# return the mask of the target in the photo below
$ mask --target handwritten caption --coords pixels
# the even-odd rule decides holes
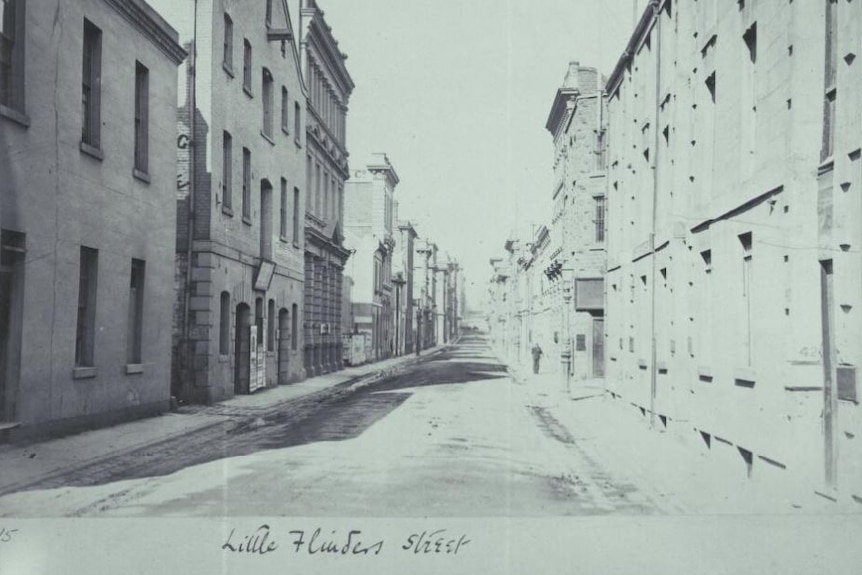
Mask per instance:
[[[4,527],[0,527],[0,544],[11,543],[19,531],[18,529]]]
[[[235,528],[231,530],[221,547],[224,552],[247,555],[260,556],[285,550],[289,553],[326,556],[331,555],[351,556],[358,555],[378,555],[384,551],[386,541],[365,535],[361,530],[336,531],[332,530],[326,533],[319,527],[311,531],[301,530],[289,530],[284,538],[277,536],[269,524],[262,524],[251,532],[239,533]],[[418,556],[431,555],[456,555],[472,541],[464,534],[454,533],[444,529],[430,531],[426,530],[408,534],[395,544],[396,552],[411,554]]]

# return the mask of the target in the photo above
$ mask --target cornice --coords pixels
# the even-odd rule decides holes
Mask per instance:
[[[566,111],[568,107],[568,102],[576,100],[580,94],[580,90],[576,88],[560,88],[557,92],[548,117],[545,128],[550,132],[552,136],[556,136],[559,127],[565,119]]]
[[[616,65],[605,85],[605,92],[610,96],[616,93],[622,80],[624,71],[630,63],[632,58],[637,52],[647,36],[650,32],[661,9],[667,0],[650,0]]]
[[[151,7],[142,0],[104,0],[107,4],[114,8],[118,13],[136,28],[165,54],[169,57],[175,65],[179,65],[185,59],[188,54],[179,43],[179,33],[169,24]]]

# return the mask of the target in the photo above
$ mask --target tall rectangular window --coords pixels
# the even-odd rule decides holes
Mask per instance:
[[[284,131],[287,132],[289,131],[289,119],[288,114],[289,96],[288,91],[286,87],[282,86],[281,105],[281,126]]]
[[[100,148],[100,96],[101,74],[101,40],[102,34],[100,29],[85,19],[84,24],[83,53],[82,88],[82,142],[95,148]]]
[[[220,297],[219,335],[219,351],[220,355],[229,355],[230,351],[230,294],[226,291],[222,291]]]
[[[294,136],[297,143],[301,143],[300,127],[301,129],[301,119],[300,115],[301,111],[299,102],[295,102],[294,119]]]
[[[23,56],[24,44],[24,0],[0,0],[0,104],[23,112],[23,72],[24,60]]]
[[[135,89],[134,147],[134,154],[135,168],[144,173],[148,173],[148,119],[149,97],[148,69],[139,62],[136,62]]]
[[[243,88],[250,96],[252,92],[252,48],[250,42],[246,39],[244,40],[243,79]]]
[[[294,187],[293,196],[293,243],[298,246],[300,239],[300,193],[298,188]]]
[[[233,65],[233,22],[230,16],[226,12],[224,15],[224,27],[223,50],[223,65],[232,75]]]
[[[604,243],[605,217],[605,196],[598,196],[594,198],[595,206],[595,243]]]
[[[606,130],[599,130],[596,134],[596,148],[595,152],[596,156],[596,160],[595,171],[604,171],[606,166],[606,148],[607,150],[606,134]]]
[[[272,137],[273,125],[273,76],[267,68],[263,68],[262,77],[263,121],[263,132],[268,136]]]
[[[145,261],[133,259],[131,264],[127,337],[127,364],[138,364],[142,362],[142,345],[145,274]]]
[[[270,26],[272,22],[272,0],[266,0],[265,21],[266,26]]]
[[[838,52],[837,47],[837,15],[838,9],[836,0],[826,0],[825,33],[825,65],[822,144],[821,151],[821,162],[833,156],[836,103],[836,79]]]
[[[243,203],[242,208],[242,217],[250,223],[251,213],[251,153],[249,149],[243,147],[243,182],[242,199]]]
[[[292,304],[291,313],[291,350],[298,350],[298,304]]]
[[[280,202],[279,235],[281,240],[286,241],[287,235],[287,180],[283,178],[281,179]]]
[[[94,351],[95,319],[97,288],[98,262],[98,250],[82,246],[80,250],[79,283],[75,355],[75,367],[94,367]]]
[[[222,194],[223,208],[229,211],[232,209],[232,135],[225,130],[223,133],[223,154],[222,177]]]
[[[275,311],[275,302],[272,298],[268,300],[267,319],[267,332],[266,336],[267,346],[267,351],[275,351],[275,328],[276,324]]]

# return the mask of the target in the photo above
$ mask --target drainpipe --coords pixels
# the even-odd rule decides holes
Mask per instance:
[[[651,0],[651,6],[653,11],[654,27],[656,34],[656,62],[654,140],[653,187],[652,200],[651,227],[651,234],[650,238],[652,251],[651,266],[651,322],[650,397],[650,427],[655,428],[655,409],[657,390],[657,369],[656,362],[657,358],[656,325],[656,269],[657,265],[656,246],[656,230],[659,158],[660,142],[659,130],[661,89],[661,28],[660,5],[659,0]]]
[[[190,316],[191,318],[190,305],[191,278],[193,250],[192,246],[194,237],[196,180],[195,163],[196,143],[196,77],[198,5],[198,1],[194,0],[193,27],[193,34],[190,58],[190,68],[191,80],[189,88],[189,101],[190,105],[189,126],[190,133],[189,142],[189,198],[188,221],[187,263],[184,291],[183,347],[187,350],[182,355],[183,359],[189,360]]]

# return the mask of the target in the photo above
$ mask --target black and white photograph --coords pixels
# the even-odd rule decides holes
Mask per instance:
[[[0,0],[0,575],[67,572],[204,573],[857,573],[862,557],[862,57],[862,0],[70,0]]]

